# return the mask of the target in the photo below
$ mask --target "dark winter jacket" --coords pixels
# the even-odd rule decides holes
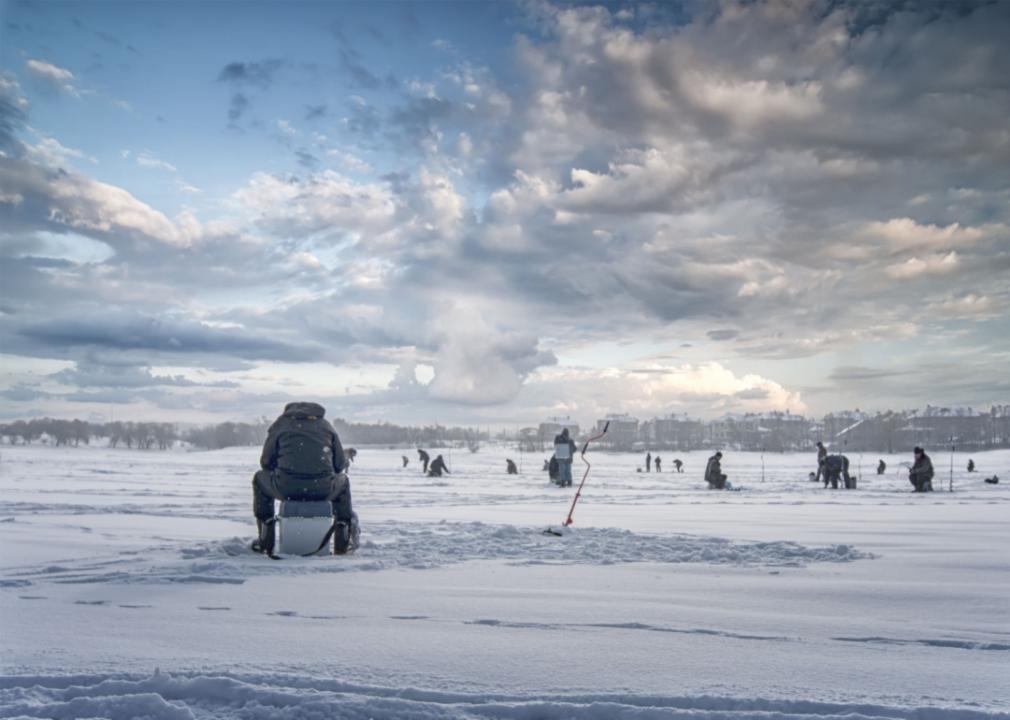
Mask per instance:
[[[573,459],[576,452],[576,443],[570,438],[567,429],[555,437],[554,441],[555,451],[555,455],[557,455],[557,450],[559,445],[563,446],[567,445],[569,448],[568,458],[564,461],[570,461]]]
[[[829,455],[824,458],[823,463],[825,472],[835,474],[839,474],[848,467],[848,460],[845,456],[839,455]]]
[[[705,480],[711,485],[719,485],[724,480],[721,468],[721,458],[714,455],[708,459],[705,474]]]
[[[441,477],[443,473],[451,474],[446,466],[442,455],[438,455],[432,463],[431,463],[428,475],[434,477]]]
[[[924,485],[932,480],[934,476],[934,470],[929,456],[923,452],[915,461],[910,471],[909,476],[911,482],[918,488]]]
[[[270,426],[260,461],[261,467],[265,470],[277,472],[281,475],[299,479],[326,477],[343,471],[346,466],[344,452],[337,434],[329,422],[324,419],[325,409],[319,404],[308,402],[296,402],[287,404],[282,415]]]

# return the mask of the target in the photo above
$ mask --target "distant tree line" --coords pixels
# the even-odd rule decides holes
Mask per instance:
[[[353,423],[337,418],[332,423],[344,445],[375,445],[398,446],[410,445],[420,447],[467,447],[474,451],[479,448],[480,442],[487,440],[489,436],[488,432],[476,428],[456,427],[445,427],[438,424],[420,427],[412,427],[386,423]]]
[[[168,450],[181,440],[201,449],[217,449],[240,446],[260,446],[264,442],[271,421],[263,417],[252,423],[225,422],[180,430],[175,424],[160,422],[120,422],[97,423],[80,420],[65,420],[46,417],[0,424],[0,440],[11,445],[30,445],[44,440],[54,446],[71,446],[88,445],[96,438],[106,439],[109,447],[150,450]],[[351,423],[339,418],[332,421],[345,447],[354,445],[421,446],[438,448],[450,446],[467,447],[476,452],[489,434],[478,429],[435,425],[417,428],[383,423]]]
[[[48,418],[18,420],[9,424],[0,425],[0,438],[4,438],[9,445],[20,444],[29,445],[46,437],[54,446],[78,446],[82,443],[88,445],[94,438],[107,438],[111,447],[122,446],[141,449],[169,449],[179,438],[175,427],[172,423],[132,422],[93,423],[77,419],[71,420]]]

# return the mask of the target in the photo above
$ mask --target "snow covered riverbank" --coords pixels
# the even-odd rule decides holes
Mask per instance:
[[[505,475],[505,456],[520,460],[516,451],[491,447],[452,455],[450,477],[425,479],[414,465],[400,469],[400,450],[363,449],[352,472],[356,508],[363,519],[363,545],[356,556],[269,561],[246,550],[251,534],[249,479],[259,453],[249,448],[203,453],[3,447],[0,483],[6,502],[0,514],[0,717],[282,718],[287,717],[693,718],[792,717],[1009,718],[1010,610],[1008,488],[981,482],[994,472],[1010,481],[1010,451],[974,454],[980,473],[964,473],[965,457],[956,457],[953,492],[913,495],[894,455],[886,476],[867,475],[878,458],[865,457],[858,491],[827,491],[805,480],[813,455],[765,455],[749,453],[726,453],[724,467],[741,492],[711,492],[701,482],[704,454],[681,454],[686,473],[638,473],[639,456],[593,453],[593,470],[571,533],[558,539],[539,532],[563,519],[573,492],[548,485],[540,456],[523,458],[523,475]],[[949,458],[934,454],[939,484],[947,488]]]

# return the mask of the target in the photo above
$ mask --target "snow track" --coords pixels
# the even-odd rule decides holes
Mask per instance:
[[[835,704],[797,700],[771,700],[756,698],[650,696],[611,694],[540,697],[536,696],[483,695],[358,685],[306,677],[178,674],[157,673],[148,677],[54,676],[0,677],[0,718],[16,718],[142,720],[364,720],[381,717],[386,720],[459,719],[490,720],[553,720],[557,719],[620,720],[1010,720],[1010,713],[948,708],[908,708],[867,704]]]
[[[235,537],[223,540],[196,543],[191,547],[163,544],[145,550],[82,562],[60,561],[41,567],[12,567],[0,577],[0,586],[23,587],[40,582],[66,584],[111,583],[212,583],[241,584],[249,577],[401,569],[430,569],[470,561],[502,561],[515,566],[540,565],[606,565],[637,562],[692,563],[746,567],[801,567],[811,563],[841,563],[873,557],[848,545],[808,547],[792,542],[736,542],[721,538],[684,535],[651,535],[610,528],[567,530],[562,538],[545,535],[540,529],[480,523],[384,523],[365,529],[362,546],[352,557],[285,558],[284,562],[271,562],[249,550],[247,539]]]

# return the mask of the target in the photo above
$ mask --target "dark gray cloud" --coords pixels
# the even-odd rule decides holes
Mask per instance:
[[[159,357],[188,356],[205,354],[230,356],[247,360],[282,360],[296,362],[308,360],[312,349],[307,345],[291,345],[239,329],[211,327],[190,321],[175,321],[162,318],[132,314],[111,313],[107,316],[66,317],[39,322],[28,321],[12,330],[11,336],[18,347],[28,343],[39,351],[52,357],[66,357],[71,350],[137,351]]]
[[[227,64],[222,68],[217,77],[217,81],[237,86],[253,86],[264,90],[271,86],[278,71],[285,65],[281,59],[267,59],[262,61],[253,61],[249,62],[235,61]]]
[[[707,337],[712,340],[719,341],[731,340],[739,336],[739,331],[731,329],[720,329],[716,330],[711,330],[706,333]]]
[[[7,400],[15,402],[33,402],[38,400],[47,399],[52,396],[48,393],[43,391],[32,385],[22,383],[18,383],[11,387],[0,391],[0,396]]]
[[[319,159],[305,148],[297,148],[294,152],[299,165],[310,170],[315,168],[319,163]]]
[[[347,78],[352,88],[371,91],[375,91],[384,88],[391,89],[397,87],[398,81],[390,72],[384,75],[378,74],[367,66],[360,53],[349,40],[342,24],[336,20],[331,26],[331,33],[336,41],[338,48],[337,52],[341,69]]]
[[[313,120],[321,119],[328,116],[328,106],[325,104],[320,104],[316,105],[306,105],[305,108],[304,120],[308,121]]]
[[[8,153],[20,146],[15,136],[24,126],[27,120],[27,115],[24,108],[25,102],[13,83],[13,79],[0,75],[0,149]],[[11,86],[4,84],[5,79]]]
[[[112,388],[137,388],[162,386],[175,387],[203,387],[236,388],[238,384],[231,381],[220,381],[208,383],[199,383],[191,380],[182,375],[157,375],[152,372],[150,367],[124,364],[104,364],[89,360],[77,362],[74,367],[59,371],[48,376],[49,379],[65,385],[89,388],[93,387]]]
[[[240,92],[236,92],[232,96],[229,102],[228,115],[229,124],[235,126],[249,108],[250,103],[246,95]]]

